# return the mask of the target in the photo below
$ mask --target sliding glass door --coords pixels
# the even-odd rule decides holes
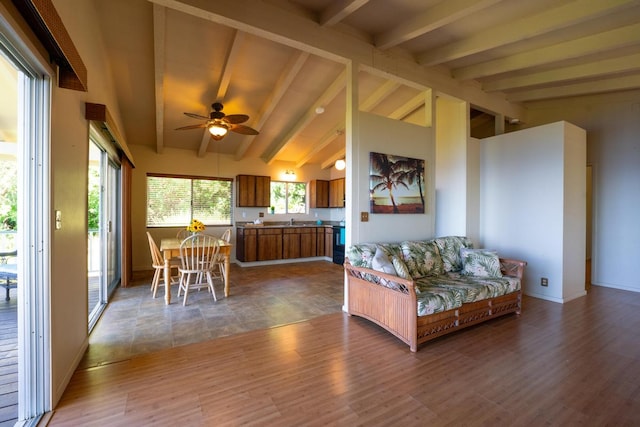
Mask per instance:
[[[88,271],[88,317],[89,331],[93,328],[108,301],[108,296],[118,284],[120,279],[120,216],[120,166],[111,159],[105,146],[101,143],[100,133],[92,127],[89,152],[88,181]]]

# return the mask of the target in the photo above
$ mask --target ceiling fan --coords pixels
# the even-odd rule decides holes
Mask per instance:
[[[176,130],[184,130],[202,128],[207,128],[214,140],[219,141],[230,131],[246,135],[257,135],[260,133],[252,128],[241,124],[249,119],[249,115],[239,114],[235,114],[227,115],[222,112],[223,104],[216,102],[211,105],[213,110],[208,117],[186,112],[184,114],[189,117],[207,121],[197,125],[191,125],[177,128]]]

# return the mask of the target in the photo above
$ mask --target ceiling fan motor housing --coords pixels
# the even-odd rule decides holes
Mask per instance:
[[[215,110],[210,113],[210,119],[222,119],[225,115],[226,114],[221,111],[223,108],[223,104],[219,103],[220,102],[216,102],[211,105],[213,110]]]

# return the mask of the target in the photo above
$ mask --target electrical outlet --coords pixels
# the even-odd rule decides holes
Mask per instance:
[[[542,277],[540,281],[541,286],[546,287],[548,287],[548,278]]]
[[[368,222],[369,218],[368,212],[361,212],[361,222]]]
[[[259,217],[262,218],[264,217],[264,212],[259,212]]]

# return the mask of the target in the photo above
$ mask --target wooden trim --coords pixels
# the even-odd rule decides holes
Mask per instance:
[[[197,175],[186,175],[174,174],[158,173],[148,172],[147,177],[173,178],[193,179],[200,180],[210,180],[223,181],[232,182],[234,178],[220,177],[203,176]]]
[[[111,135],[112,142],[122,151],[131,164],[131,167],[135,167],[133,157],[123,137],[120,133],[105,104],[90,103],[86,102],[85,105],[85,118],[88,120],[95,121],[103,123],[106,127],[107,132]]]
[[[133,165],[129,162],[127,158],[123,156],[121,160],[122,180],[122,197],[121,216],[122,220],[121,251],[121,286],[126,288],[130,286],[133,280],[133,270],[132,253],[133,249],[132,238],[132,222],[131,218],[132,206],[132,173]]]
[[[51,0],[13,0],[14,4],[39,40],[48,52],[52,61],[59,66],[58,81],[58,87],[86,92],[88,88],[88,81],[87,70],[81,58]]]

